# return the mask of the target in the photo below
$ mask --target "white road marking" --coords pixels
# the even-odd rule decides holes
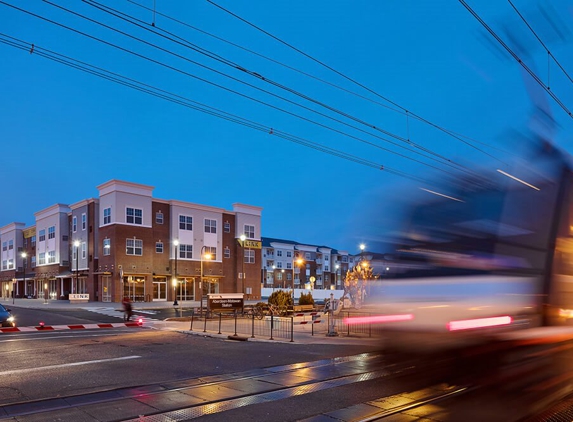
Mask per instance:
[[[49,370],[50,369],[64,368],[66,367],[86,365],[100,363],[133,359],[140,358],[142,356],[132,355],[134,356],[129,356],[117,358],[104,359],[98,360],[78,362],[56,365],[47,366],[15,370],[7,371],[0,372],[0,376],[17,374],[33,372]]]

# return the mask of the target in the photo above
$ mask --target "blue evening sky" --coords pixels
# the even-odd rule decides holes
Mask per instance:
[[[318,1],[217,0],[215,4],[201,0],[150,0],[85,2],[56,0],[2,1],[0,5],[0,82],[1,195],[0,226],[16,221],[34,224],[34,213],[56,203],[71,203],[97,195],[96,186],[113,178],[155,186],[154,198],[180,200],[230,209],[235,201],[263,207],[263,235],[357,252],[362,241],[372,248],[400,224],[400,203],[434,188],[432,180],[448,166],[427,157],[446,157],[458,165],[510,171],[515,160],[508,152],[519,152],[525,138],[535,131],[570,151],[572,119],[525,72],[460,2],[451,0]],[[558,96],[565,106],[573,108],[573,84],[554,62],[548,68],[548,55],[511,6],[516,7],[566,71],[573,75],[573,1],[474,1],[466,2]],[[260,130],[161,99],[40,56],[49,51],[137,81],[193,107],[211,107]],[[556,123],[549,128],[531,122],[533,103],[547,103]],[[94,7],[109,6],[148,27],[151,22],[165,38]],[[464,137],[465,143],[404,113],[404,109]],[[312,57],[316,62],[216,6],[222,7]],[[327,148],[360,163],[324,153]],[[7,5],[11,4],[54,22],[43,20]],[[404,149],[409,140],[420,148]],[[55,22],[100,40],[60,27]],[[318,150],[291,141],[313,144]],[[123,32],[117,33],[96,21]]]

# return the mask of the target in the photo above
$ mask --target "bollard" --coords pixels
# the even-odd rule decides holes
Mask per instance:
[[[206,332],[207,318],[207,314],[205,314],[204,319],[204,332]]]
[[[342,304],[335,301],[334,299],[334,295],[332,292],[330,295],[330,300],[328,303],[328,331],[327,336],[338,336],[338,334],[335,329],[334,324],[334,311],[338,306],[342,306]]]
[[[190,331],[193,331],[194,314],[194,309],[192,309],[191,312],[191,318]]]
[[[221,329],[222,317],[222,313],[220,313],[219,316],[219,329],[218,334],[221,334]]]
[[[254,334],[255,318],[254,313],[252,316],[252,334],[251,338],[255,338]]]
[[[235,321],[235,331],[234,336],[237,337],[237,312],[236,309],[234,313]]]
[[[294,342],[294,334],[293,336],[294,328],[294,317],[291,316],[291,340],[289,341]]]
[[[273,331],[274,319],[273,321],[274,316],[271,312],[271,335],[270,340],[274,340],[273,337]]]

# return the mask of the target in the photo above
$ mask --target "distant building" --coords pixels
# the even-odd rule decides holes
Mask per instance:
[[[354,258],[345,251],[340,251],[330,247],[304,244],[290,240],[262,237],[262,244],[263,249],[262,258],[261,285],[268,288],[292,288],[299,289],[303,288],[324,289],[342,289],[345,275],[352,263]]]
[[[208,293],[244,292],[252,299],[260,299],[261,235],[261,207],[235,203],[232,211],[175,200],[154,199],[152,195],[153,187],[119,180],[112,180],[99,186],[99,197],[80,201],[69,206],[58,204],[36,213],[36,225],[26,229],[22,223],[12,223],[0,229],[0,241],[3,245],[0,284],[4,296],[68,299],[70,294],[89,294],[90,301],[119,302],[125,295],[135,301],[199,300]],[[242,234],[246,241],[240,240]]]

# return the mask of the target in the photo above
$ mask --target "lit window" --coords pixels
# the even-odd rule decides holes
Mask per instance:
[[[215,247],[210,247],[206,246],[205,249],[205,255],[209,254],[210,255],[210,259],[212,260],[216,259],[217,252],[217,248]]]
[[[105,256],[110,255],[111,249],[111,240],[108,238],[107,238],[103,240],[103,255]]]

